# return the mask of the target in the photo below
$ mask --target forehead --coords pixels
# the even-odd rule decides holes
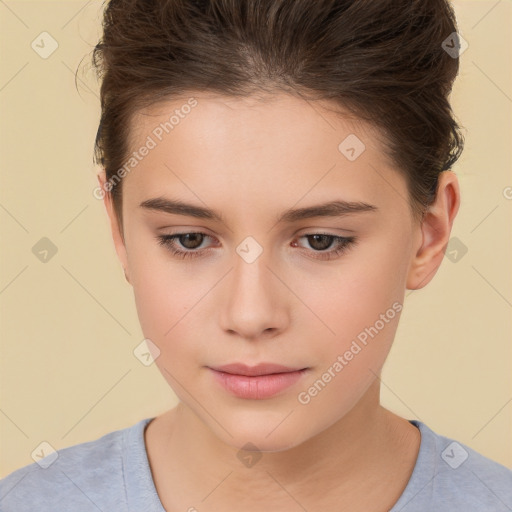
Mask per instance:
[[[324,149],[345,134],[358,133],[369,145],[380,144],[381,134],[378,129],[354,116],[350,111],[333,102],[306,100],[290,94],[281,93],[240,97],[231,97],[202,92],[159,102],[136,112],[131,121],[130,132],[131,146],[143,141],[148,134],[152,134],[160,143],[168,135],[174,135],[189,128],[194,131],[194,142],[231,142],[233,146],[250,139],[256,141],[271,138],[276,141],[273,147],[284,141],[293,142],[294,138],[301,143],[308,139],[316,146],[323,145]]]
[[[137,113],[132,119],[130,151],[138,152],[145,145],[152,146],[144,157],[137,160],[123,189],[141,199],[163,195],[164,191],[177,191],[192,197],[200,193],[216,199],[221,206],[227,195],[234,201],[233,193],[247,197],[264,196],[269,202],[286,194],[286,204],[307,194],[311,200],[324,199],[325,192],[337,189],[347,195],[347,200],[381,203],[386,194],[403,188],[402,178],[394,171],[385,151],[382,134],[371,125],[349,115],[338,106],[327,102],[309,101],[287,94],[278,94],[270,96],[237,98],[202,94],[193,94],[156,104]]]

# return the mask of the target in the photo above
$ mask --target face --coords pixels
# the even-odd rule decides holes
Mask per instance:
[[[201,95],[165,103],[139,114],[133,121],[133,148],[140,157],[123,179],[123,219],[124,243],[116,246],[132,285],[142,332],[158,349],[157,366],[182,403],[216,436],[229,445],[241,447],[250,442],[263,451],[285,450],[304,442],[338,422],[360,401],[380,372],[395,335],[411,265],[421,239],[421,229],[413,222],[405,180],[387,158],[376,131],[370,126],[298,98],[283,94],[264,100],[252,98],[238,99]],[[301,371],[265,377],[230,376],[212,369],[238,362],[251,367],[266,362]],[[189,204],[198,209],[195,216],[186,208],[172,207],[171,201]],[[311,212],[306,210],[330,203],[334,204]],[[172,129],[168,120],[174,112]],[[263,368],[262,373],[277,371]]]

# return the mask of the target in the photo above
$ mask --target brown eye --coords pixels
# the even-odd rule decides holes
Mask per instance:
[[[174,255],[180,258],[186,259],[201,256],[201,253],[210,251],[208,249],[200,248],[205,238],[213,238],[204,233],[198,232],[191,232],[189,233],[179,233],[171,235],[158,235],[157,240],[160,245],[164,246]]]
[[[331,246],[334,241],[334,237],[329,235],[315,234],[311,235],[306,235],[306,238],[308,238],[309,245],[314,249],[320,251],[326,250]]]
[[[186,233],[178,236],[177,239],[182,246],[188,249],[197,249],[201,244],[203,240],[204,236],[202,233]]]
[[[314,233],[310,234],[306,234],[299,237],[307,240],[307,244],[312,248],[308,252],[314,256],[311,257],[322,260],[330,260],[340,256],[352,246],[356,243],[356,237],[342,237],[342,236],[318,233]],[[293,242],[293,246],[298,246],[297,242]],[[327,250],[333,245],[334,249]]]
[[[184,259],[195,258],[202,256],[214,249],[210,247],[206,248],[199,248],[205,239],[212,239],[211,236],[201,232],[190,232],[188,233],[178,233],[171,235],[159,235],[156,237],[159,244],[166,247],[174,256]],[[334,235],[318,233],[314,233],[304,235],[300,237],[308,240],[308,244],[311,248],[307,253],[314,258],[322,260],[329,260],[340,256],[353,245],[357,242],[355,237],[345,237]],[[293,241],[292,246],[305,248]],[[333,246],[334,249],[327,250]]]

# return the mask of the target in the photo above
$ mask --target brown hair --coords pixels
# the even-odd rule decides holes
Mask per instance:
[[[125,164],[130,152],[130,127],[134,114],[152,104],[199,91],[214,92],[229,96],[247,96],[253,93],[283,91],[312,99],[330,100],[361,119],[372,122],[384,134],[387,151],[400,172],[404,173],[410,195],[411,212],[418,220],[435,197],[439,174],[453,165],[463,149],[463,139],[448,99],[459,65],[458,59],[444,51],[441,43],[457,30],[454,13],[447,0],[110,0],[104,11],[102,38],[93,50],[92,62],[101,81],[101,118],[95,144],[95,163],[103,165],[108,181]],[[121,220],[121,186],[121,182],[111,192],[117,216]]]

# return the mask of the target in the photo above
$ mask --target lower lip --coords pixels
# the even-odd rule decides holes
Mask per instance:
[[[280,373],[257,376],[252,376],[236,375],[211,369],[217,381],[228,391],[240,398],[249,399],[265,399],[275,395],[280,392],[296,383],[305,373],[307,369],[284,373]]]

